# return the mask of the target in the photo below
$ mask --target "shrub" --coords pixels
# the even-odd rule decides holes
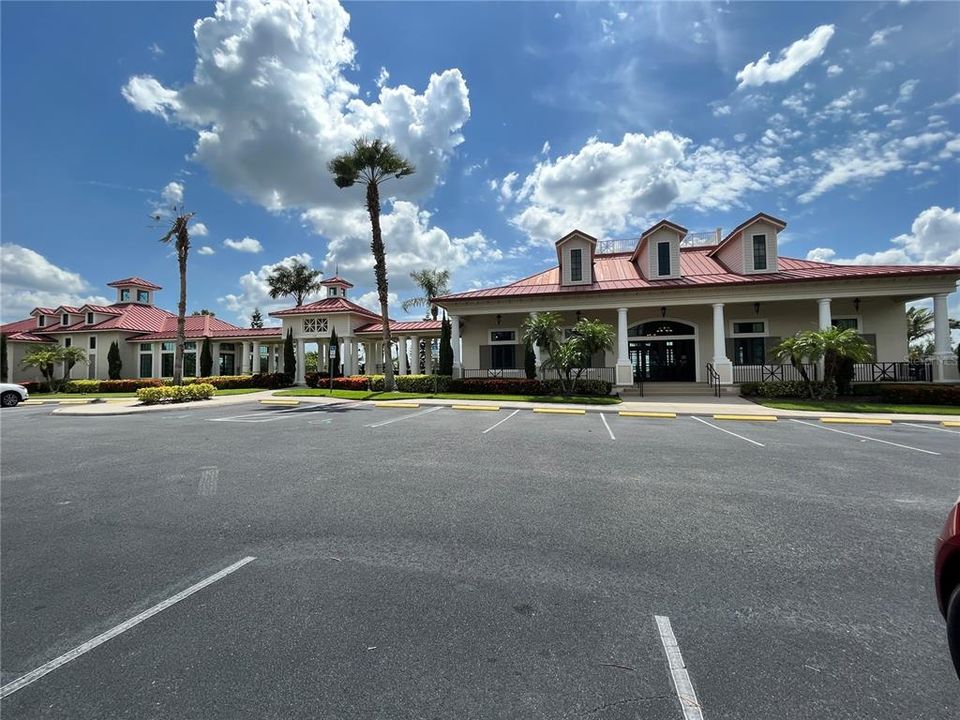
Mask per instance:
[[[455,379],[450,381],[449,388],[450,392],[461,393],[506,394],[537,395],[544,395],[546,391],[541,381],[535,379],[507,378],[470,378],[468,379]]]
[[[449,376],[437,375],[398,375],[395,378],[398,391],[407,392],[423,393],[446,392],[449,387],[451,379]]]
[[[30,381],[24,381],[24,382],[17,383],[27,389],[28,393],[33,394],[50,392],[49,387],[46,382]]]
[[[370,387],[370,379],[366,376],[350,376],[348,377],[335,377],[333,381],[333,388],[341,390],[368,390]],[[381,380],[381,389],[382,387],[382,378]]]
[[[884,384],[879,387],[880,401],[888,403],[943,405],[960,405],[960,385],[926,384],[894,384],[888,385]]]
[[[166,382],[158,378],[143,378],[140,379],[106,380],[100,381],[98,391],[101,392],[131,392],[136,391],[142,388],[164,386]]]
[[[137,390],[137,398],[145,405],[164,403],[175,403],[208,399],[215,394],[215,387],[208,383],[193,383],[188,385],[176,386],[146,387]]]
[[[275,389],[292,385],[290,376],[286,373],[261,373],[252,375],[214,376],[197,378],[186,382],[186,384],[206,383],[218,389],[256,388]]]
[[[572,394],[590,396],[599,396],[610,395],[612,388],[612,384],[608,381],[597,379],[582,379],[577,381]],[[563,395],[563,389],[558,379],[542,380],[543,394],[550,395]]]
[[[63,386],[63,392],[68,393],[91,393],[99,391],[100,381],[98,380],[70,380]]]
[[[809,387],[802,381],[768,381],[770,382],[748,383],[740,384],[740,394],[747,397],[782,398],[810,398],[812,389],[814,399],[830,399],[836,397],[836,386],[833,382],[817,381],[811,382]]]

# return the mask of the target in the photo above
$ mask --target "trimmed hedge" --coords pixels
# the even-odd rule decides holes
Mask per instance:
[[[198,383],[209,384],[219,389],[263,388],[268,389],[278,389],[292,385],[292,378],[287,373],[260,373],[252,375],[217,376],[197,378],[189,382],[189,384]]]
[[[947,405],[960,406],[960,385],[930,384],[895,384],[887,385],[880,385],[880,400],[885,403],[902,404]]]
[[[141,403],[148,405],[164,403],[176,403],[208,399],[215,395],[216,390],[213,385],[206,383],[193,383],[188,385],[151,387],[142,388],[137,391],[137,396]]]
[[[123,392],[131,392],[148,387],[158,387],[166,384],[162,379],[144,379],[106,380],[72,380],[67,382],[62,390],[66,393]]]
[[[447,392],[451,381],[450,376],[434,375],[395,375],[396,391],[422,393]],[[367,390],[380,393],[384,388],[384,375],[359,375],[346,377],[335,377],[333,383],[333,389],[358,390]],[[329,387],[329,374],[325,372],[321,373],[313,372],[305,374],[305,382],[309,387],[324,389]]]
[[[782,398],[803,398],[810,399],[812,389],[814,399],[832,399],[836,397],[837,393],[835,384],[822,381],[812,381],[809,387],[804,381],[767,381],[769,382],[744,383],[740,384],[740,395],[745,397]]]
[[[453,380],[449,384],[449,392],[487,394],[552,395],[559,395],[564,394],[559,380],[543,380],[520,378],[470,378]],[[578,395],[601,396],[609,395],[612,389],[611,383],[603,380],[582,380],[576,383],[574,393]]]

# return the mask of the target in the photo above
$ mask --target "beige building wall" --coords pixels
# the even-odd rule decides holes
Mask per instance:
[[[583,238],[574,236],[560,245],[561,263],[561,270],[562,274],[561,285],[588,285],[593,283],[592,274],[593,270],[592,266],[591,243]],[[570,252],[574,249],[581,249],[581,264],[582,272],[580,281],[572,281],[570,271],[571,267]]]

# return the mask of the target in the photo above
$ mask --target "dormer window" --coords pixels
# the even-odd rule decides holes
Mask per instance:
[[[137,290],[137,303],[143,303],[148,304],[150,299],[149,291],[143,290]]]
[[[37,320],[37,326],[40,327],[44,327],[45,325],[45,316],[43,315],[38,315]]]
[[[583,278],[582,267],[582,249],[577,248],[570,251],[570,276],[571,282],[581,282]]]
[[[94,313],[92,312],[87,312],[86,317],[86,323],[90,325],[94,324]]]
[[[671,261],[671,242],[662,241],[657,243],[657,267],[659,276],[668,276],[672,274]]]
[[[119,294],[120,302],[129,302],[131,297],[129,288],[121,288]]]
[[[338,293],[338,288],[334,286],[328,288],[328,297],[336,297]]]
[[[61,324],[64,326],[68,326],[70,323],[69,318],[69,314],[65,313],[63,313],[61,317]]]
[[[767,243],[765,234],[756,234],[752,236],[753,266],[753,270],[767,270]]]

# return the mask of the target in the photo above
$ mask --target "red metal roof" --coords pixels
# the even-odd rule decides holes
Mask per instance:
[[[8,341],[21,342],[53,342],[51,339],[40,334],[44,329],[38,328],[34,317],[24,319],[5,324],[0,327],[0,333],[7,336]]]
[[[764,220],[776,226],[781,230],[787,226],[786,222],[775,217],[762,212],[760,212],[742,223],[729,232],[717,245],[712,248],[711,254],[716,253],[720,248],[741,231],[760,220]]]
[[[157,290],[163,289],[160,286],[136,276],[110,282],[107,286],[116,288],[126,286],[134,286],[146,289]]]
[[[320,284],[323,286],[336,285],[342,285],[351,288],[355,286],[348,281],[336,275],[328,279],[323,280]]]
[[[439,332],[441,328],[441,321],[390,321],[389,325],[391,333],[396,332],[436,331]],[[378,334],[382,333],[382,322],[374,322],[356,329],[354,334]]]
[[[328,314],[343,313],[355,313],[379,320],[379,315],[342,297],[332,297],[307,304],[269,313],[270,316],[277,317],[292,316],[322,313]]]
[[[261,328],[246,328],[232,327],[228,329],[213,329],[199,334],[195,328],[186,330],[186,338],[191,339],[198,339],[203,337],[218,338],[247,338],[252,337],[281,339],[281,327]],[[176,325],[174,321],[174,329],[140,335],[128,338],[128,342],[138,342],[154,340],[161,340],[176,339]]]
[[[561,287],[558,266],[505,286],[452,294],[436,299],[441,304],[447,300],[463,300],[518,297],[534,295],[563,294],[575,295],[602,292],[756,284],[834,279],[840,278],[907,277],[922,275],[960,274],[960,266],[895,266],[838,265],[779,256],[779,272],[745,275],[732,273],[710,255],[718,246],[681,248],[681,278],[668,280],[648,280],[641,275],[636,265],[630,261],[630,252],[596,256],[594,266],[594,281],[593,285]]]

